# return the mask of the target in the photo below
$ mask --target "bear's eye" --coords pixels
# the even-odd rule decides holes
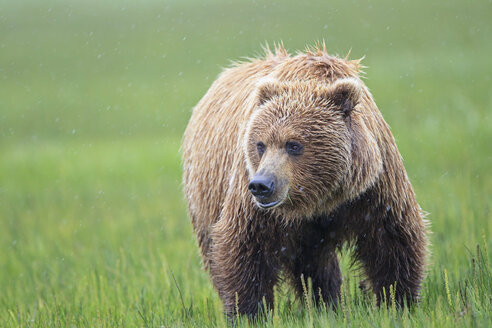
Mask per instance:
[[[303,150],[303,146],[300,143],[296,142],[290,141],[285,143],[287,144],[285,145],[287,153],[294,156],[301,155]]]
[[[258,142],[256,146],[257,146],[257,150],[260,157],[264,154],[266,147],[264,143],[262,142]]]

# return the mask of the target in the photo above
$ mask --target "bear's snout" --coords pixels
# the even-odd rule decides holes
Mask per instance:
[[[253,195],[259,200],[265,199],[269,197],[274,193],[275,187],[275,177],[272,175],[265,175],[255,175],[248,185],[248,188]]]

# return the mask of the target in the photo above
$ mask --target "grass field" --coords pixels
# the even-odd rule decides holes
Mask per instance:
[[[327,326],[419,327],[492,326],[491,214],[492,176],[492,87],[492,3],[488,1],[381,1],[377,2],[319,1],[307,4],[299,1],[94,1],[0,1],[0,327],[183,327],[226,326],[221,303],[201,265],[198,249],[187,214],[181,188],[180,141],[191,110],[229,60],[261,54],[261,44],[282,40],[291,53],[324,38],[330,52],[345,55],[351,50],[351,58],[365,57],[367,83],[395,136],[420,203],[432,225],[432,257],[420,304],[410,311],[375,307],[370,295],[364,295],[357,289],[358,273],[347,268],[348,253],[342,255],[344,265],[343,304],[337,311],[301,306],[286,286],[277,289],[276,310],[259,323],[264,327]]]

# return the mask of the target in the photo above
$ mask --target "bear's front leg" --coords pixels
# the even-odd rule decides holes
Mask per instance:
[[[226,223],[227,220],[220,220],[214,228],[210,272],[213,282],[224,304],[225,312],[230,318],[234,318],[237,314],[253,317],[264,309],[264,301],[268,309],[273,307],[273,288],[278,278],[278,269],[264,244],[260,243],[259,232],[254,229],[253,224],[241,229],[233,222]]]
[[[359,235],[357,241],[356,255],[362,263],[373,290],[377,297],[378,304],[385,300],[390,305],[390,285],[394,292],[395,300],[399,305],[410,304],[418,299],[421,283],[424,276],[427,239],[425,235],[425,226],[419,213],[399,213],[388,206],[383,211],[371,214],[373,218],[379,218],[376,223],[366,227]]]

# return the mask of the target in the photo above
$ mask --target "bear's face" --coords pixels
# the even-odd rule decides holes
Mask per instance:
[[[346,185],[351,163],[351,134],[349,130],[350,114],[360,98],[360,85],[356,79],[343,79],[331,85],[317,85],[313,82],[280,83],[270,80],[259,85],[257,100],[258,108],[249,121],[244,146],[250,179],[248,187],[256,203],[260,208],[273,210],[285,217],[309,216],[321,211],[325,202],[343,192],[342,187]]]

